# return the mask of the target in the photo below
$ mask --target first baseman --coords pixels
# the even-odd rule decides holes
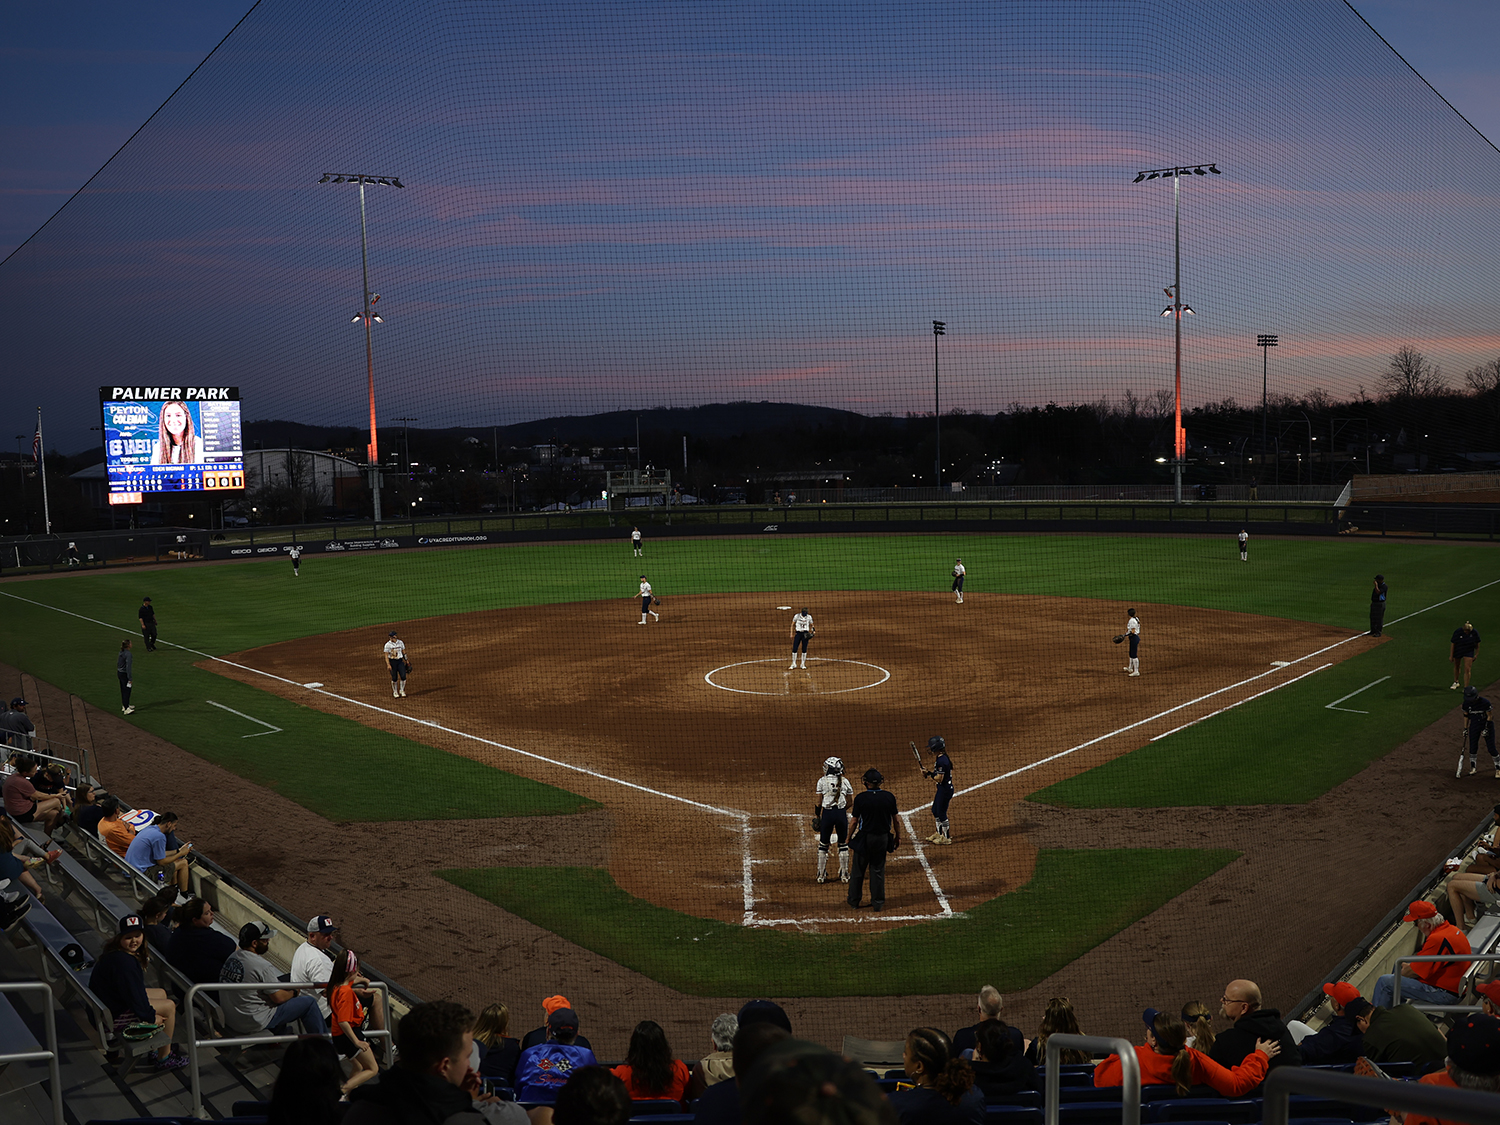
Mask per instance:
[[[404,642],[398,638],[397,632],[393,630],[388,634],[389,638],[383,648],[385,660],[390,674],[393,698],[406,697],[406,682],[409,669]]]
[[[831,838],[836,837],[834,845],[838,850],[838,873],[842,882],[847,883],[850,877],[848,840],[849,836],[847,810],[854,797],[851,783],[843,776],[844,766],[840,757],[830,757],[824,760],[824,776],[816,783],[814,816],[815,828],[819,835],[817,866],[817,882],[821,884],[827,882],[827,862]]]
[[[952,572],[953,581],[951,589],[956,595],[957,604],[963,604],[963,589],[966,570],[960,559],[956,559]]]
[[[945,740],[940,736],[934,736],[928,740],[928,749],[937,756],[932,770],[923,769],[924,776],[936,779],[937,783],[932,808],[932,812],[936,825],[936,831],[926,839],[930,842],[944,845],[952,843],[947,812],[954,793],[952,776],[953,770],[951,760],[947,754]]]
[[[1128,611],[1128,620],[1125,632],[1129,643],[1129,651],[1128,664],[1121,670],[1133,677],[1140,676],[1138,654],[1140,635],[1140,624],[1136,609],[1132,607]]]
[[[815,631],[812,617],[804,606],[799,613],[794,615],[791,634],[792,642],[792,661],[788,670],[797,668],[799,645],[801,653],[801,668],[806,668],[808,642]]]
[[[646,618],[648,613],[659,622],[660,616],[652,607],[654,599],[651,586],[643,573],[640,577],[639,595],[641,599],[641,617],[638,624],[643,625],[647,624]]]

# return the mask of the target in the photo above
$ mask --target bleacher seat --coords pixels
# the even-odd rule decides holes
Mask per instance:
[[[237,1101],[232,1104],[232,1114],[237,1117],[248,1116],[265,1116],[268,1112],[270,1103],[266,1101]]]
[[[1025,1107],[996,1104],[986,1104],[986,1120],[993,1125],[1041,1125],[1043,1118],[1042,1110],[1037,1107]]]
[[[1058,1104],[1058,1118],[1060,1125],[1113,1125],[1122,1121],[1123,1107],[1119,1100],[1110,1101],[1090,1101]]]
[[[1162,1100],[1154,1105],[1155,1121],[1174,1123],[1207,1119],[1226,1121],[1233,1125],[1252,1125],[1262,1119],[1262,1100],[1258,1098],[1244,1099],[1215,1098],[1178,1098]]]
[[[676,1100],[668,1099],[637,1099],[632,1101],[632,1119],[646,1115],[677,1114],[682,1112],[682,1104]]]

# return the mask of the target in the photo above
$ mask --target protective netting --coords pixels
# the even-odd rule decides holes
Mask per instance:
[[[805,6],[376,3],[355,6],[263,3],[97,179],[0,268],[0,346],[48,413],[56,442],[82,444],[101,383],[239,385],[248,417],[359,427],[365,413],[357,188],[323,174],[398,176],[404,185],[366,188],[379,414],[436,429],[647,407],[771,400],[893,414],[931,410],[935,319],[947,324],[938,349],[943,408],[983,413],[1099,399],[1169,413],[1172,375],[1173,177],[1135,181],[1140,171],[1185,166],[1180,199],[1185,404],[1260,400],[1259,333],[1278,333],[1271,394],[1363,398],[1405,345],[1454,375],[1496,357],[1497,154],[1342,3],[1127,3]],[[1260,831],[1257,895],[1309,874],[1306,855],[1268,860],[1260,804],[1288,808],[1307,794],[1213,787],[1262,734],[1252,720],[1226,729],[1200,788],[1184,796],[1175,762],[1017,813],[1031,779],[968,798],[961,878],[909,910],[907,936],[863,947],[805,885],[786,891],[784,915],[756,917],[755,885],[810,884],[810,845],[776,818],[805,819],[825,753],[862,767],[942,729],[993,771],[1079,747],[1123,724],[1105,694],[1068,702],[1078,649],[1124,631],[1130,606],[1208,647],[1298,659],[1359,629],[1375,559],[1361,554],[1342,619],[1296,581],[1343,565],[1313,552],[1243,602],[1227,527],[1212,565],[1197,545],[1036,541],[1022,559],[979,547],[978,589],[1018,599],[960,629],[918,610],[898,637],[889,623],[906,599],[858,592],[943,590],[963,543],[831,544],[826,551],[693,545],[650,576],[698,615],[693,647],[662,657],[634,635],[635,556],[523,552],[446,571],[437,563],[373,563],[276,636],[242,627],[194,641],[219,653],[358,627],[369,635],[285,656],[289,683],[324,682],[318,661],[366,660],[391,623],[446,621],[417,642],[418,669],[449,661],[444,738],[391,721],[386,729],[598,799],[605,810],[535,830],[569,842],[526,863],[567,867],[554,884],[511,866],[479,817],[443,863],[471,871],[472,913],[449,916],[443,952],[426,961],[421,925],[385,931],[377,960],[395,968],[405,939],[418,991],[513,999],[526,1028],[542,995],[603,985],[609,995],[584,998],[612,1056],[637,1018],[670,1023],[683,1055],[717,1009],[714,972],[631,940],[642,976],[607,966],[622,927],[663,934],[662,909],[786,936],[726,956],[776,965],[800,1033],[897,1038],[915,1022],[968,1023],[966,996],[985,983],[1037,989],[1016,1017],[1034,1031],[1052,972],[1068,964],[1086,1030],[1134,1033],[1132,1010],[1213,997],[1219,978],[1265,976],[1286,1004],[1317,981],[1255,960],[1259,932],[1223,922],[1189,966],[1177,941],[1230,899],[1201,896],[1122,943],[1110,935],[1213,876]],[[781,697],[757,713],[718,698],[862,693],[903,663],[947,687],[902,715],[823,702],[816,739]],[[854,591],[812,606],[859,640],[820,681],[788,678],[778,663],[791,610],[829,590]],[[1052,894],[953,948],[1006,950],[1000,961],[945,962],[945,928],[1028,879],[1042,851]],[[1203,658],[1185,650],[1166,710],[1252,673],[1188,674]],[[575,777],[514,758],[514,746],[611,775]],[[1423,590],[1424,606],[1473,586],[1460,568]],[[1102,750],[1037,775],[1050,784],[1113,756]],[[929,885],[925,861],[903,857],[903,895]],[[653,712],[664,660],[684,687]],[[610,690],[651,735],[610,718]],[[1182,818],[1153,808],[1169,781]],[[974,699],[1005,682],[1001,714]],[[907,777],[903,810],[931,783]],[[1098,673],[1126,682],[1107,647]],[[724,990],[726,1005],[775,988]],[[575,608],[618,597],[606,617]],[[1077,851],[1109,851],[1095,869]]]

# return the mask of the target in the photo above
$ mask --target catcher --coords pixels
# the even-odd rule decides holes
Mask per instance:
[[[823,761],[824,774],[815,785],[816,801],[813,816],[814,831],[818,833],[817,882],[821,884],[827,882],[827,864],[831,838],[837,836],[838,872],[841,881],[847,883],[850,877],[848,840],[849,836],[847,808],[853,799],[852,784],[843,776],[844,766],[840,758],[830,756]]]
[[[936,826],[935,832],[926,838],[928,842],[941,845],[952,844],[948,814],[948,808],[955,791],[952,778],[953,769],[951,760],[947,754],[945,740],[940,736],[933,736],[928,741],[928,749],[936,755],[932,770],[923,766],[920,752],[911,744],[924,777],[937,779],[935,795],[931,807]]]
[[[808,641],[815,633],[813,618],[804,606],[799,613],[793,616],[791,633],[792,643],[792,661],[788,670],[797,668],[799,646],[801,654],[801,668],[806,669]]]

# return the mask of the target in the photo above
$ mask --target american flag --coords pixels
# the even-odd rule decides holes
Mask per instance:
[[[34,435],[32,450],[35,471],[40,471],[42,452],[42,434],[39,426]]]

